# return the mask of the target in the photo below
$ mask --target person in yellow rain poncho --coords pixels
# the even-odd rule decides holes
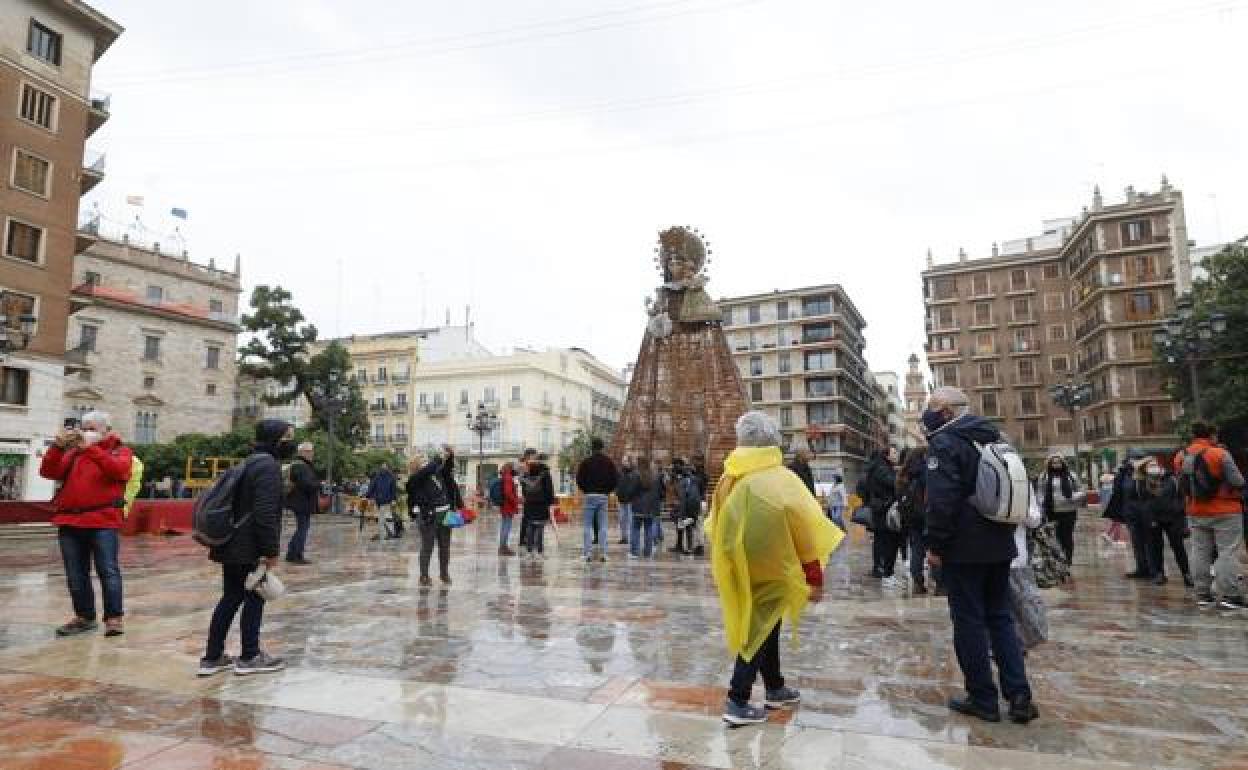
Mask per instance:
[[[737,657],[723,716],[724,721],[735,726],[765,721],[767,708],[784,708],[800,701],[799,691],[785,686],[779,663],[780,623],[786,618],[795,629],[806,602],[821,599],[824,563],[841,542],[844,533],[825,517],[820,505],[797,476],[783,465],[778,424],[764,412],[748,412],[736,422],[738,446],[726,460],[724,473],[712,499],[711,513],[705,524],[713,574],[721,600],[728,648]],[[752,706],[749,701],[754,681],[761,672],[766,692],[764,708]]]

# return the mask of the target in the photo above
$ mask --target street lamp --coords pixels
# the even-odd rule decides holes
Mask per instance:
[[[1076,383],[1072,377],[1065,383],[1052,386],[1049,390],[1054,403],[1068,412],[1074,428],[1074,447],[1076,476],[1079,476],[1080,448],[1080,441],[1081,427],[1076,416],[1078,410],[1086,407],[1092,402],[1093,394],[1093,389],[1091,384],[1085,381]],[[1088,484],[1092,486],[1089,464]]]
[[[484,402],[478,402],[475,414],[470,411],[467,416],[467,429],[478,436],[479,458],[477,473],[477,488],[478,492],[484,489],[483,473],[484,459],[484,440],[485,436],[492,433],[498,428],[499,419],[496,413],[486,408]]]
[[[333,480],[333,468],[336,436],[335,427],[337,415],[345,413],[348,402],[343,392],[340,376],[337,371],[331,371],[328,375],[327,381],[312,397],[313,405],[326,419],[328,430],[327,482],[330,488],[331,511],[338,513],[337,497]]]
[[[1193,324],[1194,304],[1190,295],[1185,294],[1176,300],[1177,317],[1168,318],[1153,333],[1155,345],[1170,365],[1184,365],[1187,370],[1192,393],[1193,406],[1196,417],[1204,417],[1204,410],[1200,390],[1198,364],[1216,349],[1216,340],[1228,330],[1228,320],[1225,313],[1217,312]]]
[[[18,326],[14,328],[9,326],[9,318],[5,315],[0,315],[0,361],[4,354],[16,352],[26,349],[34,335],[37,320],[36,316],[28,313],[17,316]]]

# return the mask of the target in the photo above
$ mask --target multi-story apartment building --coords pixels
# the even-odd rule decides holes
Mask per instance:
[[[871,373],[877,384],[882,388],[883,396],[880,401],[882,416],[881,423],[888,445],[898,450],[911,446],[907,439],[903,415],[904,411],[899,376],[896,372],[882,371]]]
[[[75,259],[74,286],[70,296],[74,311],[65,342],[67,371],[76,376],[65,384],[66,411],[71,414],[101,409],[111,414],[118,429],[131,444],[161,443],[187,433],[216,434],[231,429],[234,403],[239,297],[241,290],[238,262],[231,271],[193,263],[185,254],[173,256],[118,240],[100,237]]]
[[[753,406],[769,413],[779,421],[788,451],[806,447],[816,453],[812,467],[819,482],[829,482],[833,473],[840,473],[852,487],[878,434],[875,397],[863,356],[865,321],[841,286],[832,284],[719,300],[724,313],[724,330]]]
[[[1151,195],[1128,189],[1125,203],[1105,207],[1098,190],[1090,207],[1077,218],[1047,221],[1043,235],[994,246],[991,258],[968,259],[963,251],[956,262],[937,266],[930,260],[922,274],[927,315],[927,358],[937,385],[954,385],[966,391],[976,412],[995,420],[1027,456],[1037,460],[1049,453],[1073,454],[1077,437],[1082,449],[1095,448],[1099,460],[1108,465],[1128,448],[1165,446],[1177,440],[1171,428],[1177,406],[1163,394],[1157,369],[1152,365],[1152,330],[1173,307],[1176,285],[1182,291],[1191,280],[1181,194],[1163,181],[1162,191]],[[1082,414],[1079,435],[1068,413],[1054,404],[1047,388],[1074,379],[1093,383],[1093,404]]]
[[[45,500],[52,495],[52,484],[38,477],[36,456],[61,426],[63,416],[64,360],[74,255],[91,240],[77,234],[79,198],[102,180],[103,160],[95,154],[84,160],[85,141],[108,119],[108,99],[92,92],[92,67],[123,31],[119,25],[82,2],[52,2],[45,0],[13,0],[0,4],[0,169],[0,317],[13,339],[21,339],[22,319],[33,317],[33,332],[24,350],[0,356],[0,496]]]

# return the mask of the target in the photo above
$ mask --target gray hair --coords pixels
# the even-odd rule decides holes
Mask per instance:
[[[737,445],[743,447],[777,447],[781,445],[781,436],[777,422],[765,412],[759,411],[750,411],[741,416],[736,423]]]
[[[90,424],[101,426],[105,429],[112,428],[111,417],[107,412],[96,410],[92,410],[82,415],[79,423],[83,425]]]
[[[969,400],[966,394],[960,389],[949,386],[943,386],[935,389],[929,397],[928,402],[929,406],[947,407],[954,413],[955,417],[965,415],[969,410]]]

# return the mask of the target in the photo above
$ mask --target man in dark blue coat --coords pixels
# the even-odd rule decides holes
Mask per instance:
[[[1000,722],[999,693],[992,674],[992,658],[997,661],[1002,692],[1009,704],[1009,718],[1022,725],[1038,717],[1027,678],[1021,647],[1009,606],[1009,567],[1016,554],[1014,535],[1016,525],[995,523],[981,516],[967,501],[974,491],[979,465],[978,446],[1000,440],[999,430],[990,422],[967,412],[967,396],[957,388],[942,387],[933,391],[922,417],[929,444],[927,471],[926,532],[930,566],[942,569],[954,628],[954,648],[965,679],[967,696],[949,699],[950,709],[991,722]]]

